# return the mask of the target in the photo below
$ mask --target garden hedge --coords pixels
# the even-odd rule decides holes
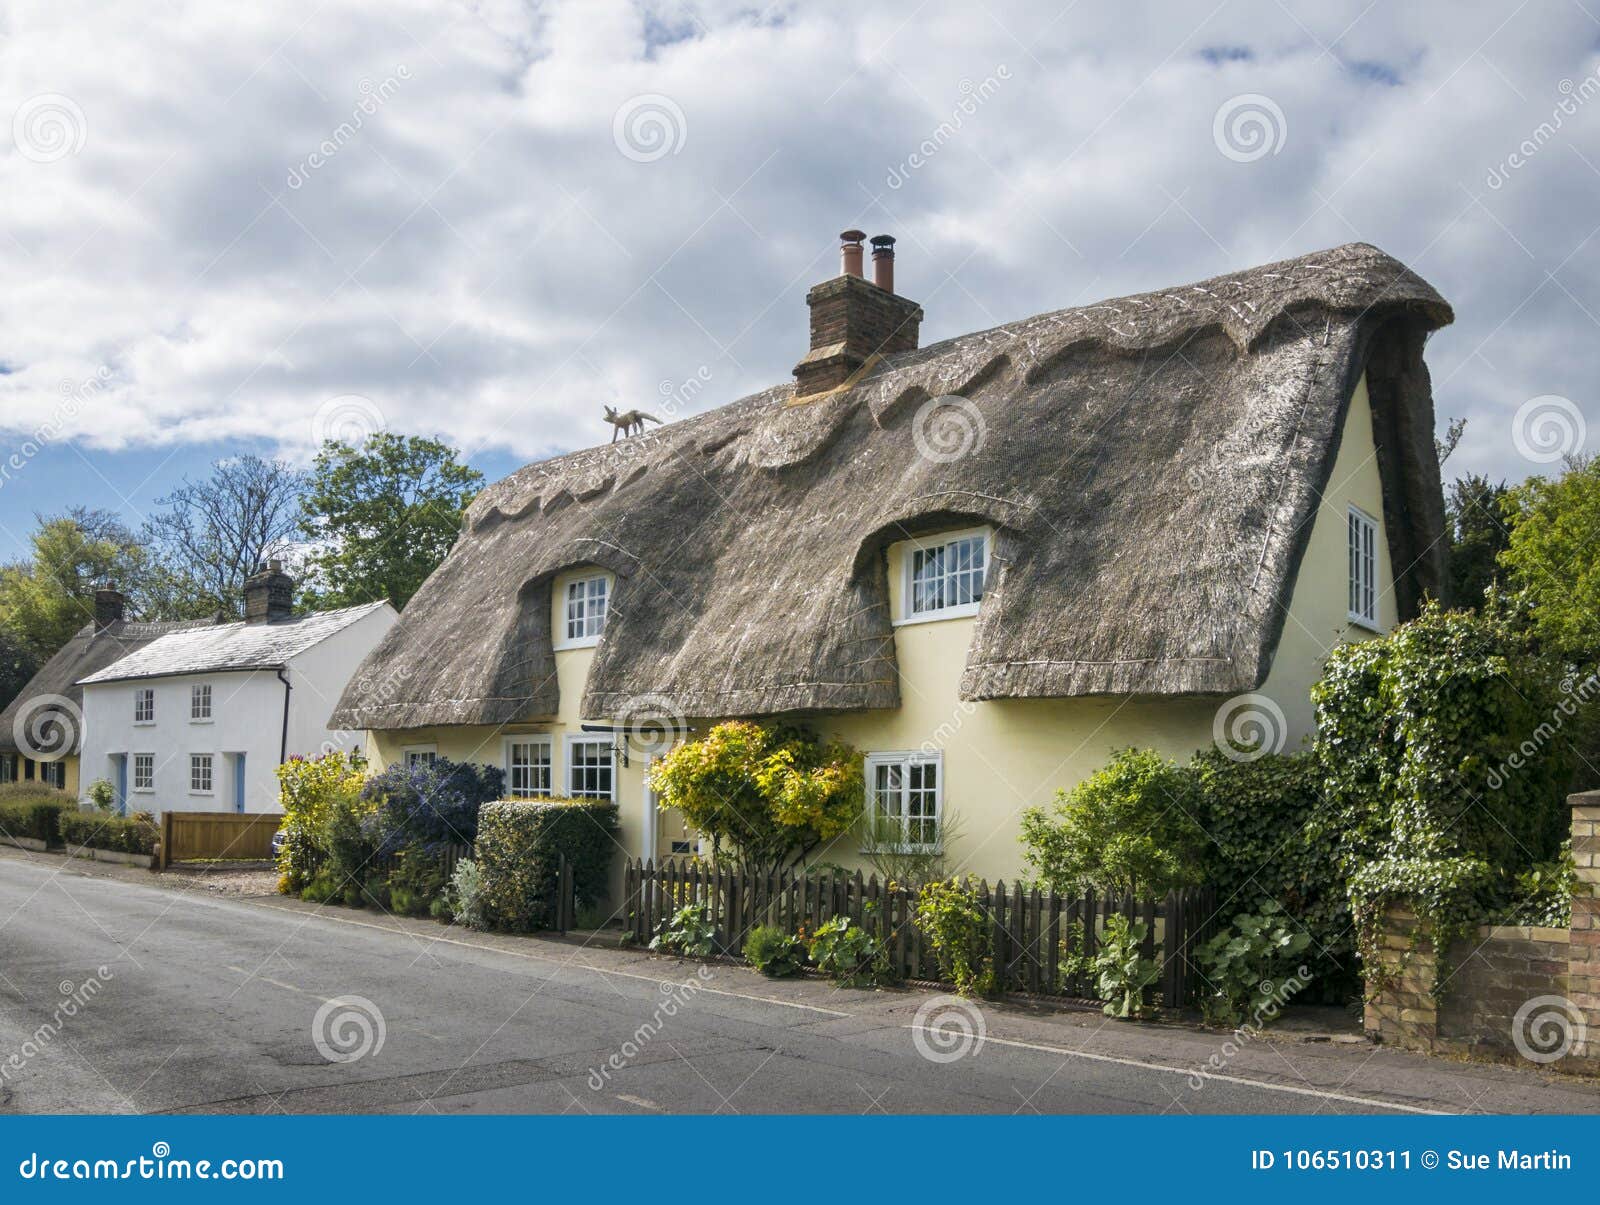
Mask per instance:
[[[11,837],[32,838],[56,845],[61,841],[59,819],[63,813],[77,811],[77,800],[63,792],[47,788],[18,789],[0,787],[0,833]]]
[[[113,816],[95,812],[70,811],[62,813],[59,818],[60,836],[66,844],[136,854],[154,854],[159,837],[159,829],[147,819]]]
[[[543,799],[486,803],[480,810],[476,857],[482,880],[482,910],[486,926],[511,931],[531,931],[544,927],[557,878],[559,854],[565,854],[572,866],[577,905],[592,904],[606,895],[610,863],[617,849],[618,809],[614,802],[593,800]]]

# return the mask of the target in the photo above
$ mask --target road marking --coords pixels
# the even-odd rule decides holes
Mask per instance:
[[[400,928],[314,912],[313,919],[371,929],[400,936],[413,936],[425,941],[436,942],[531,960],[551,963],[557,966],[651,983],[660,989],[685,986],[681,982],[647,975],[595,967],[578,962],[553,958],[543,955],[442,936],[417,934]],[[856,1017],[855,1013],[769,997],[715,988],[694,982],[695,991],[817,1013],[834,1017]],[[305,917],[307,913],[302,910],[264,903],[250,903],[249,906]]]
[[[1185,1068],[1133,1059],[995,1037],[991,1034],[984,1037],[983,1042],[1137,1068],[1240,1085],[1260,1089],[1346,1103],[1360,1104],[1417,1114],[1437,1116],[1453,1115],[1446,1111],[1422,1108],[1374,1098],[1369,1098],[1312,1088],[1266,1082],[1191,1068]],[[937,1029],[912,1022],[903,1028],[937,1034]]]

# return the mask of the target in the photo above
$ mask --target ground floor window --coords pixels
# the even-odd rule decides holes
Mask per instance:
[[[875,831],[882,837],[885,827],[891,840],[896,833],[902,846],[909,849],[933,849],[939,844],[942,809],[942,755],[918,753],[873,753],[866,758],[867,805],[875,821]]]
[[[528,798],[547,797],[553,794],[553,768],[552,743],[548,737],[510,737],[506,743],[506,773],[510,796],[514,798]]]
[[[432,766],[437,759],[437,745],[406,746],[403,750],[404,763],[408,770],[423,766]]]
[[[136,791],[152,791],[154,787],[153,779],[154,763],[153,754],[147,753],[133,755],[133,776],[132,789]]]
[[[612,744],[609,740],[569,739],[567,746],[567,795],[577,798],[614,799],[614,756]]]
[[[66,769],[64,761],[55,761],[40,763],[40,777],[43,782],[57,789],[65,789],[66,779]]]
[[[213,792],[213,756],[209,754],[192,754],[190,758],[191,774],[190,793],[209,794]]]
[[[0,753],[0,784],[10,783],[16,780],[17,772],[17,755]]]

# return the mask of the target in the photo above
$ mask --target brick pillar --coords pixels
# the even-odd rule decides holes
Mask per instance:
[[[1421,927],[1421,921],[1411,909],[1398,903],[1387,906],[1382,918],[1376,967],[1368,975],[1368,989],[1364,1012],[1364,1028],[1374,1040],[1406,1049],[1432,1052],[1438,1033],[1437,1005],[1432,992],[1438,962],[1432,938]]]
[[[1571,832],[1577,882],[1573,893],[1568,972],[1568,997],[1584,1016],[1588,1030],[1585,1040],[1574,1045],[1570,1055],[1575,1058],[1600,1057],[1600,791],[1591,791],[1568,796],[1572,811]]]

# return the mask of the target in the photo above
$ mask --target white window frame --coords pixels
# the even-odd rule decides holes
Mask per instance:
[[[192,684],[191,689],[191,708],[190,723],[212,723],[212,686],[208,684]]]
[[[562,587],[560,609],[560,624],[554,648],[559,650],[596,647],[600,641],[609,617],[614,586],[611,573],[589,573],[568,579]],[[594,617],[586,614],[582,619],[574,621],[573,608],[575,603],[590,604],[592,600],[589,586],[599,582],[604,587],[603,606],[594,632],[587,631],[595,621]],[[574,622],[582,624],[582,633],[575,636],[571,634]],[[582,591],[581,598],[574,598],[574,591]]]
[[[135,753],[130,755],[130,780],[132,793],[154,793],[155,754],[151,753]],[[149,772],[142,786],[139,771],[139,764],[141,760],[147,761]]]
[[[189,795],[211,796],[215,794],[215,756],[211,753],[190,753]],[[205,784],[197,786],[197,782]]]
[[[529,734],[509,735],[504,738],[503,759],[502,763],[505,774],[506,799],[550,798],[556,795],[555,780],[557,776],[553,740],[549,734]],[[514,748],[519,745],[542,747],[546,763],[547,788],[542,791],[519,792],[515,784]],[[534,769],[535,762],[529,768]]]
[[[900,817],[903,832],[908,816],[908,809],[912,790],[910,769],[914,766],[932,766],[935,774],[933,793],[933,821],[942,838],[943,800],[945,780],[942,751],[929,752],[919,750],[868,753],[865,759],[865,795],[864,804],[869,823],[878,807],[876,786],[877,768],[884,766],[897,766],[902,770],[900,792]],[[902,852],[939,852],[941,840],[929,843],[904,841],[894,847]]]
[[[563,795],[571,798],[604,799],[615,802],[617,797],[617,758],[614,738],[604,734],[582,733],[578,734],[567,734],[564,739],[564,754],[562,772]],[[574,748],[579,745],[597,745],[606,749],[610,766],[610,792],[604,795],[580,794],[573,789],[573,772],[577,768]]]
[[[133,723],[137,726],[153,725],[155,721],[155,692],[153,687],[134,688]],[[147,710],[144,705],[148,704]]]
[[[1381,552],[1381,527],[1378,520],[1354,504],[1350,504],[1347,513],[1347,585],[1348,619],[1353,624],[1374,631],[1380,631],[1378,568]]]
[[[419,761],[425,759],[430,766],[438,759],[437,743],[403,745],[401,751],[403,765],[409,770]]]
[[[66,766],[64,760],[58,759],[38,761],[38,781],[59,790],[64,790],[66,781]]]
[[[901,545],[900,600],[899,613],[894,626],[976,616],[981,608],[981,599],[970,603],[947,606],[932,610],[914,611],[914,565],[917,553],[946,548],[963,540],[981,539],[984,559],[983,580],[980,584],[980,592],[986,583],[992,561],[993,531],[988,526],[937,533],[904,541]]]

